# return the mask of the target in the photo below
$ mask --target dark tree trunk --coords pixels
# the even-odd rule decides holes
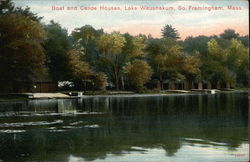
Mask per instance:
[[[119,90],[119,79],[118,70],[115,66],[114,68],[115,76],[115,80],[116,90]]]
[[[163,84],[162,75],[161,72],[159,76],[160,84],[160,90],[163,90]]]

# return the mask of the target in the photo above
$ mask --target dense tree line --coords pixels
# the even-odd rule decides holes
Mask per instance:
[[[134,36],[127,33],[123,34],[118,32],[106,33],[101,29],[96,29],[89,25],[82,26],[69,33],[59,24],[53,21],[48,24],[41,24],[42,18],[31,12],[29,8],[17,8],[8,0],[0,4],[0,74],[1,90],[8,91],[15,91],[15,87],[21,83],[32,83],[33,78],[49,78],[55,81],[70,81],[74,83],[74,88],[80,90],[88,88],[95,89],[103,89],[107,86],[111,88],[122,89],[142,89],[146,83],[152,80],[157,80],[159,84],[159,88],[163,90],[163,82],[167,80],[172,81],[188,80],[193,82],[204,81],[214,84],[219,82],[230,84],[232,88],[236,86],[241,87],[247,86],[248,80],[248,36],[240,36],[234,29],[227,29],[219,35],[207,36],[188,37],[184,40],[179,40],[179,34],[177,30],[170,25],[166,25],[162,30],[162,38],[154,38],[141,34]],[[31,86],[29,84],[20,86]]]

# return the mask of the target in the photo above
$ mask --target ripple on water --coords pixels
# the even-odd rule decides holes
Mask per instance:
[[[2,128],[7,127],[20,127],[29,126],[33,126],[48,125],[52,125],[56,124],[63,123],[63,120],[56,120],[52,122],[45,121],[31,122],[26,122],[10,123],[4,123],[0,124],[1,129]]]
[[[207,144],[210,145],[224,146],[228,145],[228,144],[221,142],[210,141],[201,139],[193,138],[184,138],[185,141],[193,143]]]
[[[8,129],[6,130],[0,130],[0,133],[23,133],[27,131],[23,130],[12,130]]]
[[[84,115],[94,115],[101,114],[105,114],[108,112],[92,112],[88,111],[80,112],[76,111],[62,112],[58,112],[60,113],[56,112],[47,111],[37,112],[28,111],[18,112],[11,111],[7,112],[2,112],[0,115],[0,117],[26,117],[43,116],[67,116]]]
[[[71,125],[77,125],[83,123],[83,121],[76,121],[78,122],[73,122],[69,124]]]
[[[71,126],[64,126],[61,128],[66,129],[72,129],[77,127]]]
[[[101,127],[97,124],[93,124],[95,125],[86,125],[83,127],[88,128],[99,128]]]
[[[53,129],[49,130],[49,132],[65,132],[67,130],[63,129]]]

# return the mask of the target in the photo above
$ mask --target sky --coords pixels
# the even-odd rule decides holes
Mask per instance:
[[[194,0],[194,1],[156,0],[106,0],[102,1],[96,0],[19,0],[13,0],[16,6],[20,6],[22,7],[29,6],[32,12],[36,13],[43,18],[42,22],[49,23],[51,19],[59,23],[71,33],[74,29],[88,24],[97,29],[104,29],[105,32],[120,31],[122,34],[127,32],[133,35],[144,34],[150,34],[154,37],[161,37],[161,29],[167,24],[172,25],[180,34],[181,39],[185,39],[187,36],[210,35],[217,35],[221,33],[226,29],[233,29],[241,35],[245,35],[249,34],[249,18],[248,16],[249,12],[248,1],[233,0],[213,1],[215,0],[202,1]],[[157,7],[162,6],[175,8],[174,10],[162,11],[144,11],[140,10],[140,6]],[[189,6],[198,7],[223,7],[224,10],[214,10],[210,11],[204,10],[189,10]],[[123,11],[107,11],[99,10],[100,6],[107,6],[120,7]],[[95,11],[86,11],[78,9],[82,6],[91,6],[99,9]],[[139,8],[135,11],[131,11],[125,10],[125,7],[132,6]],[[242,10],[229,10],[226,6],[236,6]],[[60,7],[64,6],[64,10],[52,10],[52,6]],[[70,11],[65,7],[77,7],[78,10]],[[178,10],[179,6],[185,7],[187,10]]]

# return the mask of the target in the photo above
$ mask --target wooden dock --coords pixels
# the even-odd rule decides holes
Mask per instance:
[[[70,98],[70,96],[66,94],[60,93],[27,93],[29,99],[45,99],[60,98]]]

